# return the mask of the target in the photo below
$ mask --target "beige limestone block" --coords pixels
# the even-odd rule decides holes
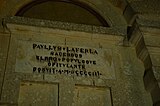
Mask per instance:
[[[89,86],[90,87],[84,86],[80,86],[76,85],[75,87],[74,96],[74,101],[73,106],[111,106],[112,104],[111,102],[111,98],[110,89],[108,88],[95,87]]]
[[[57,106],[59,105],[58,98],[58,85],[56,84],[48,84],[32,82],[21,82],[20,87],[19,97],[18,101],[18,105],[21,106],[30,106],[28,105],[37,106]]]

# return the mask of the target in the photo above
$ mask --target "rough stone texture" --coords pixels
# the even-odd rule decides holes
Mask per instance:
[[[145,14],[143,15],[138,15],[136,21],[137,22],[139,26],[141,26],[147,28],[143,30],[146,31],[148,30],[146,29],[152,28],[150,29],[154,28],[159,28],[160,26],[160,20],[159,22],[160,16],[156,14]],[[151,31],[154,32],[154,31],[155,30]],[[158,33],[158,29],[157,30]]]
[[[151,54],[150,57],[151,57],[151,60],[153,64],[153,66],[160,66],[160,54],[159,54],[160,52],[154,53],[154,52],[150,53]],[[153,49],[153,48],[148,48],[150,50]],[[156,50],[159,51],[160,49]],[[154,48],[155,49],[155,48]]]
[[[118,35],[108,34],[97,34],[75,31],[68,31],[64,30],[41,27],[22,25],[11,24],[7,24],[8,29],[10,29],[11,33],[11,38],[8,59],[2,94],[2,100],[1,98],[2,103],[18,104],[24,103],[22,99],[28,96],[22,92],[27,91],[31,96],[33,92],[39,92],[40,95],[44,95],[41,91],[44,89],[43,82],[46,87],[49,86],[48,90],[49,89],[51,89],[54,84],[58,84],[59,97],[58,95],[59,100],[58,104],[61,106],[80,106],[84,103],[89,104],[85,106],[91,105],[95,105],[105,106],[106,104],[110,105],[119,106],[125,106],[140,105],[151,106],[152,102],[149,94],[145,91],[143,83],[143,79],[144,68],[142,62],[138,60],[134,47],[125,47],[121,46],[121,42],[123,41],[123,37]],[[115,72],[115,79],[106,79],[102,77],[95,77],[72,76],[60,74],[54,75],[50,74],[38,73],[28,73],[17,71],[16,67],[17,65],[17,59],[23,55],[17,55],[19,47],[21,43],[19,41],[24,42],[22,41],[29,42],[31,41],[36,42],[49,43],[53,43],[57,45],[70,45],[76,47],[83,46],[81,47],[93,48],[108,49],[112,50],[112,56],[107,56],[106,59],[107,60],[114,63],[114,70],[101,70],[104,71],[111,71]],[[22,85],[28,84],[33,82],[33,87],[29,87],[25,88]],[[31,98],[28,103],[35,102],[30,100],[35,100]],[[93,104],[93,101],[102,101],[97,103]],[[24,56],[28,49],[24,49]],[[97,93],[98,97],[92,97]],[[36,95],[33,95],[32,98],[37,97]],[[83,102],[84,98],[89,98]],[[46,91],[49,95],[50,90]],[[38,88],[37,89],[36,85],[41,87]],[[28,71],[33,71],[28,68]],[[29,89],[34,89],[30,92]]]
[[[81,2],[86,4],[90,7],[96,11],[106,20],[109,25],[109,26],[121,28],[121,29],[126,31],[126,24],[127,26],[126,22],[123,17],[122,11],[121,11],[108,1],[104,0],[78,0]],[[21,8],[25,5],[33,1],[31,0],[27,0],[23,1],[19,0],[3,0],[3,1],[0,7],[2,7],[1,11],[0,12],[1,15],[0,16],[1,18],[5,18],[9,16],[10,18],[10,16],[14,16],[19,10]],[[125,7],[123,6],[122,6],[123,8]],[[118,21],[117,19],[118,16]],[[124,4],[125,6],[125,3]]]
[[[157,104],[159,101],[160,96],[159,91],[159,70],[158,68],[160,64],[159,61],[160,56],[159,55],[160,52],[159,47],[160,40],[159,33],[160,33],[159,26],[160,25],[158,19],[159,21],[159,17],[149,16],[150,17],[144,16],[139,16],[135,23],[136,28],[135,26],[134,30],[131,30],[132,34],[131,33],[130,41],[139,48],[139,52],[137,52],[137,54],[142,61],[143,61],[145,66],[145,70],[146,70],[144,74],[144,83],[147,91],[148,90],[150,92],[152,97],[153,103],[155,106],[159,106]],[[139,44],[142,46],[137,46]]]
[[[1,33],[0,34],[0,97],[2,92],[2,87],[4,79],[5,72],[6,68],[6,64],[8,55],[8,51],[9,39],[10,34],[5,33],[7,34]]]
[[[146,70],[144,76],[144,81],[145,89],[150,92],[157,84],[157,81],[156,80],[152,69],[148,70]]]
[[[148,103],[139,97],[141,97],[143,93],[144,95],[142,96],[149,97],[149,94],[146,94],[144,88],[145,90],[143,83],[142,79],[141,79],[143,75],[144,71],[144,69],[142,65],[141,64],[143,63],[136,59],[137,58],[133,55],[137,55],[136,54],[134,49],[129,47],[130,48],[120,48],[119,52],[121,53],[121,64],[120,62],[122,69],[121,67],[120,72],[117,77],[118,84],[114,85],[116,86],[114,87],[118,89],[122,84],[123,86],[123,88],[121,89],[119,89],[119,93],[116,93],[116,91],[113,92],[113,95],[116,95],[115,97],[118,95],[121,95],[122,91],[125,98],[117,98],[113,98],[113,102],[114,100],[118,102],[114,102],[116,103],[121,103],[116,105],[124,106],[129,105],[140,105],[142,103],[144,105],[149,106],[152,104]],[[150,101],[150,98],[146,98],[147,101]],[[119,76],[119,80],[118,78]],[[137,98],[134,98],[135,97]]]
[[[160,93],[160,89],[158,85],[154,87],[154,90],[153,88],[151,92],[152,98],[154,105],[159,106],[157,104],[159,103],[160,99],[159,97]]]
[[[132,22],[134,21],[137,14],[148,15],[150,14],[150,16],[158,16],[159,14],[159,4],[160,4],[159,0],[146,0],[148,1],[140,0],[102,0],[96,0],[98,1],[92,0],[88,0],[90,1],[85,0],[81,0],[79,1],[88,5],[96,11],[103,17],[104,17],[107,22],[113,27],[117,27],[119,29],[123,29],[121,30],[126,31],[127,27],[127,24],[131,26]],[[27,0],[23,1],[19,0],[1,0],[0,5],[1,9],[0,14],[0,19],[8,17],[13,16],[15,15],[17,11],[25,5],[31,2],[33,0]],[[125,17],[125,19],[122,18]],[[117,18],[118,16],[118,20]]]
[[[152,61],[153,71],[154,75],[157,80],[159,80],[160,72],[159,74],[158,68],[160,65],[160,48],[159,50],[160,44],[160,38],[159,33],[160,35],[160,30],[158,28],[159,24],[156,24],[152,23],[153,24],[152,27],[142,27],[144,26],[150,25],[152,24],[145,23],[145,25],[144,24],[140,24],[143,25],[140,29],[142,34],[143,34],[144,41],[147,49],[149,53],[151,61]],[[159,21],[155,21],[155,23],[157,22],[158,23]]]
[[[153,69],[154,74],[156,79],[158,80],[156,81],[160,81],[160,67],[156,66],[154,66]],[[160,88],[160,85],[159,86]]]
[[[55,85],[58,85],[58,102],[59,106],[73,106],[74,104],[79,105],[83,99],[83,95],[89,99],[84,102],[91,104],[87,101],[102,100],[102,106],[107,100],[110,102],[108,95],[111,95],[111,105],[116,106],[150,106],[152,105],[159,106],[160,85],[159,60],[159,48],[160,20],[159,14],[160,14],[159,7],[160,3],[159,0],[95,0],[78,0],[85,3],[91,7],[101,15],[110,24],[110,28],[74,24],[51,21],[30,19],[27,18],[13,17],[18,10],[33,0],[0,0],[0,21],[3,22],[0,28],[0,41],[2,42],[0,46],[0,52],[4,58],[0,57],[1,61],[0,66],[0,86],[1,94],[0,105],[5,106],[9,105],[14,106],[18,105],[23,97],[28,97],[21,92],[25,91],[21,85],[22,83],[32,83],[44,89],[43,84],[51,88]],[[111,49],[112,53],[112,59],[107,54],[106,58],[110,61],[111,59],[114,63],[115,78],[113,79],[79,77],[63,75],[55,75],[34,73],[30,73],[16,72],[18,45],[20,45],[19,41],[29,41],[47,43],[55,43],[59,46],[59,42],[64,45],[81,46],[81,45],[92,48]],[[94,90],[96,94],[101,94],[97,98],[93,98],[94,93],[89,90]],[[43,91],[42,89],[37,88],[32,92]],[[92,94],[86,96],[84,92],[89,91]],[[11,30],[11,36],[5,32],[9,33]],[[129,42],[127,40],[126,33],[128,36]],[[80,91],[80,95],[78,98],[77,96]],[[109,99],[104,100],[105,96]],[[96,91],[99,87],[100,91]],[[127,31],[127,24],[128,26],[128,34]],[[49,90],[47,93],[52,92]],[[27,89],[31,89],[29,86]],[[33,97],[37,95],[33,95]],[[8,50],[9,45],[9,52]]]
[[[111,97],[110,90],[109,88],[97,87],[91,88],[93,87],[80,86],[76,85],[75,88],[74,95],[74,99],[73,106],[110,106],[112,105],[111,101]],[[89,96],[86,96],[87,95]]]
[[[28,25],[35,26],[45,27],[59,29],[69,30],[76,31],[80,31],[93,33],[97,33],[106,34],[106,33],[111,34],[122,35],[123,37],[126,33],[126,31],[120,28],[116,27],[111,28],[105,27],[100,27],[88,25],[79,24],[69,23],[55,21],[43,20],[37,19],[27,18],[14,16],[14,17],[5,18],[4,20],[4,24],[9,23],[14,23],[22,25],[26,25],[24,24]]]
[[[144,15],[144,13],[151,14],[159,14],[160,12],[159,6],[160,2],[159,0],[138,0],[136,1],[132,0],[134,1],[130,0],[132,1],[130,4],[134,10],[135,11],[139,13],[143,13]]]
[[[18,105],[23,106],[32,105],[45,106],[43,105],[52,106],[58,106],[58,83],[57,85],[51,84],[38,83],[28,82],[24,82],[26,83],[21,82],[19,96]]]

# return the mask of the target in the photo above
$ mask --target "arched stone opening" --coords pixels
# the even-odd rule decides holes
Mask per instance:
[[[103,26],[103,21],[96,16],[95,12],[100,15],[100,18],[104,19],[110,27],[103,27],[89,26],[92,25],[96,25],[93,23],[88,23],[72,24],[73,20],[70,22],[64,18],[60,20],[54,20],[54,17],[45,17],[51,14],[43,14],[39,17],[39,12],[37,17],[30,17],[33,18],[37,18],[39,19],[29,19],[24,17],[35,15],[31,8],[35,6],[41,5],[47,2],[50,4],[49,0],[26,0],[22,1],[8,0],[9,1],[7,5],[0,14],[5,13],[3,16],[4,20],[3,26],[5,33],[1,33],[1,40],[4,46],[2,49],[6,57],[3,57],[3,62],[6,67],[2,71],[3,75],[1,91],[1,99],[4,104],[13,104],[17,105],[21,103],[22,98],[26,97],[30,100],[35,97],[31,95],[25,96],[26,93],[22,85],[33,85],[33,88],[39,86],[33,90],[36,91],[40,91],[47,86],[50,89],[54,88],[56,91],[55,95],[51,92],[46,93],[44,92],[41,94],[53,94],[57,101],[60,96],[60,101],[53,102],[56,103],[72,105],[73,101],[69,100],[78,100],[77,96],[81,90],[82,94],[88,96],[88,98],[92,98],[92,93],[94,97],[101,98],[102,102],[98,99],[91,99],[95,102],[89,101],[90,104],[98,106],[102,106],[104,105],[94,104],[94,102],[99,103],[107,103],[107,106],[113,105],[117,106],[122,105],[122,106],[133,105],[143,105],[147,106],[151,102],[150,95],[145,91],[143,81],[143,72],[144,68],[142,62],[137,58],[136,51],[139,53],[139,48],[143,45],[140,43],[134,46],[130,46],[128,42],[126,47],[123,46],[123,41],[126,41],[137,35],[132,34],[129,38],[124,40],[124,32],[123,34],[117,29],[119,28],[124,31],[126,27],[125,19],[123,17],[123,13],[119,12],[115,6],[110,1],[102,0],[79,0],[75,3],[71,1],[60,1],[58,6],[62,7],[66,4],[70,6],[77,6],[86,11],[98,21],[98,26]],[[41,71],[37,71],[37,69],[43,69],[43,72],[48,72],[42,66],[50,68],[47,62],[43,63],[37,59],[36,54],[40,52],[39,56],[45,56],[47,61],[48,56],[52,53],[46,49],[44,53],[42,49],[36,51],[32,48],[33,44],[44,45],[44,47],[49,47],[49,50],[52,50],[51,46],[63,47],[63,52],[65,53],[68,47],[80,49],[83,53],[83,47],[89,49],[85,49],[87,52],[91,50],[96,50],[98,54],[92,56],[92,58],[88,52],[87,56],[81,56],[78,60],[85,59],[86,60],[95,59],[97,66],[94,64],[90,65],[92,69],[87,69],[88,74],[86,74],[87,80],[82,76],[81,78],[81,70],[75,71],[76,73],[70,81],[70,73],[63,77],[62,74],[61,65],[56,67],[59,72],[55,73],[47,73],[42,75]],[[93,69],[99,70],[95,73],[89,74]],[[28,91],[32,94],[32,90],[27,86]],[[32,11],[31,15],[25,14],[31,10]],[[57,87],[60,88],[60,92],[58,96]],[[66,96],[67,102],[61,98]],[[83,96],[79,99],[82,101],[84,100]],[[136,43],[140,40],[136,37]],[[39,8],[35,8],[37,13]],[[11,17],[16,15],[21,17]],[[45,21],[49,19],[54,21]],[[66,95],[70,90],[72,92]],[[101,70],[103,73],[98,74]],[[62,13],[59,17],[63,17]],[[67,66],[65,62],[63,66]],[[98,76],[102,74],[102,78]],[[48,83],[54,84],[53,86],[49,84]],[[14,90],[13,88],[20,88]],[[60,84],[60,87],[56,84]],[[84,99],[88,101],[90,99]],[[21,85],[18,83],[22,82]],[[71,14],[67,16],[73,15]],[[4,18],[9,17],[11,18]],[[60,21],[62,22],[55,22]]]
[[[94,0],[78,0],[78,3],[80,3],[84,4],[88,6],[99,14],[108,24],[111,28],[117,29],[118,32],[122,32],[122,33],[126,34],[127,27],[127,23],[123,15],[123,12],[118,9],[112,2],[104,0],[92,1]],[[8,17],[15,16],[17,12],[21,10],[22,8],[31,3],[35,1],[38,1],[36,0],[29,0],[19,1],[11,0],[13,1],[9,0],[11,1],[6,2],[8,3],[2,2],[1,7],[1,13],[2,15],[0,17],[3,18]]]
[[[103,26],[107,27],[109,26],[105,19],[97,12],[89,6],[88,5],[77,1],[67,0],[40,0],[38,1],[34,1],[26,5],[19,10],[16,14],[16,16],[19,16],[33,18],[44,19],[57,21],[68,22],[82,24],[94,25],[99,26]]]

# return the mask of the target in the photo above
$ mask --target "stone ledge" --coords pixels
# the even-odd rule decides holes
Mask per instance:
[[[144,14],[142,15],[138,15],[136,19],[137,24],[141,27],[141,26],[146,27],[159,28],[160,28],[160,16],[152,14],[148,15]]]
[[[85,32],[94,33],[107,34],[111,34],[115,35],[124,36],[126,35],[127,31],[122,28],[118,27],[112,27],[114,28],[109,27],[95,26],[80,24],[71,23],[63,22],[56,21],[44,20],[38,19],[28,18],[13,16],[14,17],[9,17],[4,19],[3,21],[5,24],[8,23],[18,24],[23,25],[21,24],[26,25],[41,27],[45,27],[58,29],[69,30],[76,31]]]

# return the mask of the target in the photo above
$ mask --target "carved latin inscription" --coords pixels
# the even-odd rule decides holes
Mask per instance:
[[[100,48],[79,47],[68,45],[61,45],[49,43],[36,42],[26,41],[19,41],[19,44],[17,50],[16,68],[16,72],[34,73],[45,74],[54,74],[54,75],[58,74],[62,74],[70,76],[89,77],[97,77],[97,78],[101,77],[108,78],[105,76],[110,76],[110,78],[114,77],[114,70],[112,57],[112,53],[110,49],[104,50]],[[109,59],[104,57],[106,57],[110,57],[110,60],[106,60]]]

